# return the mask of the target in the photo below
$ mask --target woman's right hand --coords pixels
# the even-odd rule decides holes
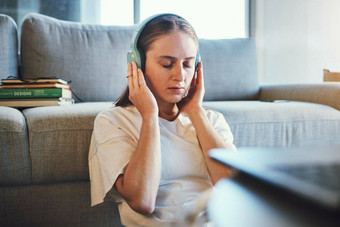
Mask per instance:
[[[138,110],[144,119],[145,118],[149,118],[149,117],[154,115],[158,116],[158,106],[155,97],[147,86],[144,77],[142,70],[138,68],[136,62],[130,62],[132,63],[128,63],[128,75],[129,97],[130,100]]]

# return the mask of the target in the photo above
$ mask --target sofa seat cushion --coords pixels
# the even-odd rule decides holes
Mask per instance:
[[[129,49],[130,41],[134,30],[134,26],[119,26],[87,25],[74,22],[63,21],[35,13],[31,13],[25,17],[21,30],[21,53],[23,72],[23,78],[36,78],[50,76],[62,78],[68,81],[72,81],[72,90],[83,102],[96,101],[113,101],[117,99],[125,88],[127,84],[126,75],[127,66],[126,55]]]
[[[17,26],[14,20],[10,17],[4,14],[0,14],[0,79],[4,79],[10,76],[15,78],[18,77],[18,43]]]
[[[28,148],[28,138],[25,118],[21,112],[13,108],[0,106],[0,185],[5,185],[9,186],[14,185],[22,185],[31,183],[31,169],[30,158]]]
[[[272,102],[250,101],[234,101],[222,102],[205,102],[203,106],[217,110],[223,113],[232,130],[236,147],[247,146],[281,147],[294,146],[319,146],[339,143],[340,113],[339,111],[329,106],[318,104],[303,102]]]
[[[32,165],[32,182],[37,183],[58,182],[80,180],[89,180],[88,163],[88,150],[92,133],[94,120],[97,114],[101,111],[114,105],[109,102],[97,102],[95,103],[79,103],[67,106],[59,106],[41,107],[26,109],[23,112],[27,120],[29,136],[29,143]]]

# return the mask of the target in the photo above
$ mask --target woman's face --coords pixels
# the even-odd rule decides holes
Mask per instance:
[[[197,51],[197,45],[191,36],[181,31],[174,31],[166,35],[160,37],[153,42],[146,53],[145,74],[146,81],[149,88],[152,92],[157,100],[158,104],[176,103],[182,100],[183,97],[190,86],[191,81],[194,75],[195,69],[195,62]]]

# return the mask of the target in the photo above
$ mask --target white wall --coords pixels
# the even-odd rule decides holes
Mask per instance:
[[[257,46],[258,56],[258,69],[260,82],[265,83],[309,83],[322,82],[323,78],[323,69],[326,68],[332,71],[340,72],[340,0],[255,0],[255,27],[254,29]]]

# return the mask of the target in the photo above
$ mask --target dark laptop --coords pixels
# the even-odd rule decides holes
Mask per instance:
[[[286,148],[282,149],[274,148],[240,148],[237,153],[223,149],[211,149],[210,156],[214,159],[227,165],[235,169],[241,173],[256,179],[260,182],[278,187],[295,194],[314,203],[333,210],[340,211],[340,146],[331,146],[333,147]]]

